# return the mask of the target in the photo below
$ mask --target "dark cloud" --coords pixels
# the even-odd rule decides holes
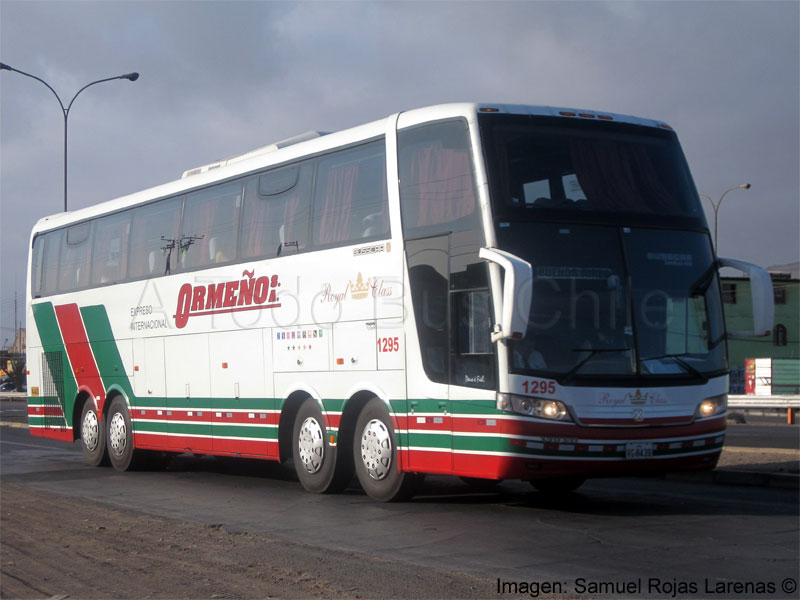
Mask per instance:
[[[483,100],[593,108],[662,119],[677,128],[700,191],[716,198],[730,186],[749,181],[753,189],[729,194],[720,213],[720,251],[764,265],[798,260],[799,64],[799,6],[796,2],[656,3],[539,2],[397,3],[331,2],[22,2],[0,1],[0,60],[45,78],[66,100],[86,82],[137,69],[141,80],[104,83],[80,95],[70,116],[70,207],[78,208],[176,178],[183,170],[311,129],[337,130],[418,106],[458,100]],[[12,73],[0,73],[0,245],[2,326],[9,327],[8,298],[24,288],[24,263],[30,228],[39,217],[59,211],[62,203],[62,120],[55,100],[42,85]]]

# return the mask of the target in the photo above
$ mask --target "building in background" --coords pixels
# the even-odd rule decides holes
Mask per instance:
[[[24,356],[26,352],[26,331],[23,327],[17,330],[13,343],[9,346],[0,350],[0,377],[5,377],[8,373],[11,361],[15,358]]]
[[[743,394],[745,385],[745,360],[762,358],[785,359],[796,359],[797,368],[792,367],[792,372],[797,371],[800,379],[800,261],[791,264],[769,267],[768,270],[772,278],[775,303],[775,318],[772,337],[766,338],[728,339],[729,361],[731,372],[731,392]],[[723,302],[727,331],[752,329],[752,305],[749,279],[738,277],[723,277],[721,279]]]

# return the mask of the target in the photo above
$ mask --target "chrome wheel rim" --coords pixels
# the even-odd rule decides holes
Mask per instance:
[[[322,428],[317,420],[312,417],[308,417],[303,422],[299,431],[298,442],[299,457],[306,471],[312,474],[316,473],[321,469],[324,457],[324,440]]]
[[[113,414],[109,423],[109,438],[108,443],[116,455],[120,456],[125,452],[127,441],[127,429],[124,416],[121,413],[117,412]]]
[[[94,410],[89,410],[84,417],[81,429],[81,437],[85,448],[89,451],[93,451],[97,448],[99,441],[99,424],[97,416]]]
[[[370,477],[375,480],[383,480],[390,472],[393,451],[390,433],[385,424],[380,419],[373,419],[367,423],[362,433],[361,440],[361,455],[362,461]]]

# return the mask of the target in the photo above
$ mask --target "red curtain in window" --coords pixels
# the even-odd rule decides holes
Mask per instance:
[[[474,212],[476,204],[470,160],[466,152],[442,147],[439,145],[423,147],[416,151],[412,159],[410,178],[419,200],[417,220],[416,226],[433,225],[457,220]]]
[[[360,165],[352,163],[329,169],[326,181],[324,206],[321,216],[318,240],[320,244],[326,244],[339,242],[349,238],[350,222],[350,217],[354,191]]]
[[[645,147],[628,146],[612,141],[579,140],[571,142],[572,161],[580,184],[587,197],[589,204],[595,211],[650,212],[665,213],[670,212],[670,193],[663,185]]]

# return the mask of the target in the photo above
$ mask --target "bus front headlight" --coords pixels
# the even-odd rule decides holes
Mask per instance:
[[[697,418],[706,418],[717,415],[724,412],[727,407],[727,394],[723,394],[704,399],[698,406],[696,412]]]
[[[573,421],[566,406],[563,402],[557,400],[536,398],[511,394],[497,393],[497,408],[502,411],[516,413],[539,418],[558,421]]]

